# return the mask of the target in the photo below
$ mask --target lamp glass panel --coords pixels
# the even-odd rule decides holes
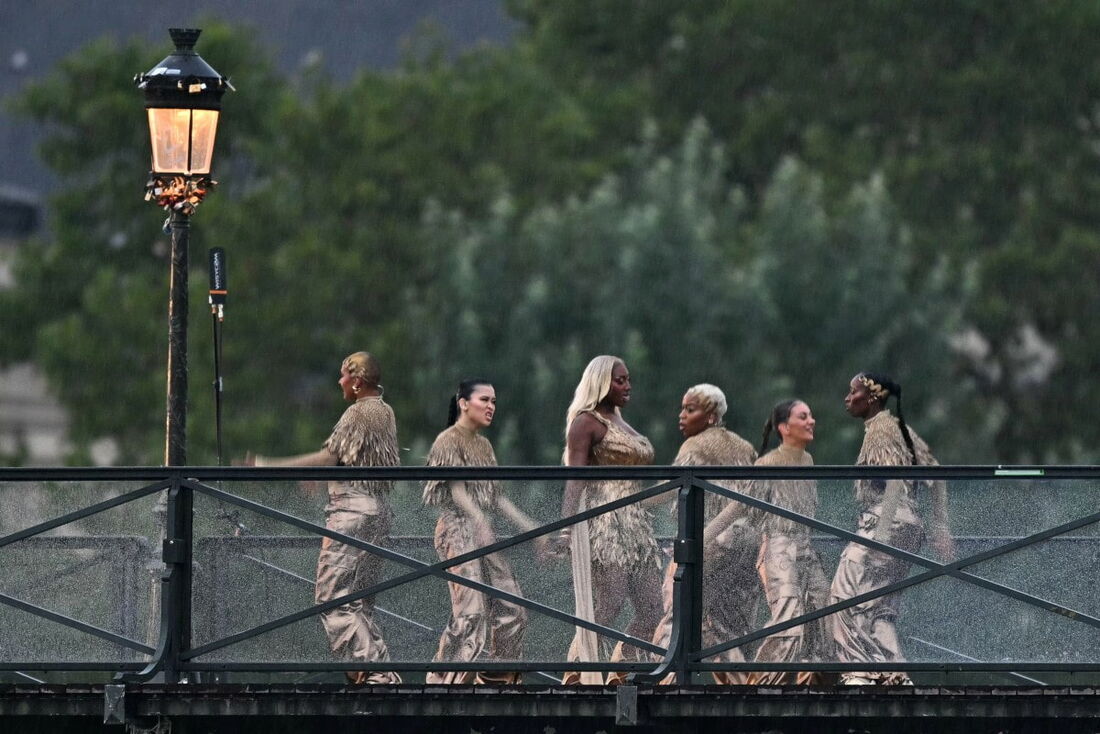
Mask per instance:
[[[147,109],[153,155],[152,166],[154,171],[160,173],[205,174],[210,172],[219,111],[163,108]]]
[[[192,110],[193,120],[191,139],[191,173],[206,174],[210,173],[219,112],[215,110]]]

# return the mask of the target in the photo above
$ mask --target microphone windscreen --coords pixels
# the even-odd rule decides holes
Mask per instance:
[[[227,284],[225,250],[219,247],[209,249],[209,292],[211,304],[225,304],[227,295]]]

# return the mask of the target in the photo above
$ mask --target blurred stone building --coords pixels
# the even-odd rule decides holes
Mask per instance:
[[[59,464],[65,455],[66,414],[56,399],[50,395],[45,380],[32,364],[20,363],[0,369],[0,464]],[[0,182],[0,289],[15,287],[10,263],[17,248],[25,245],[41,225],[41,210],[37,196],[31,192]]]

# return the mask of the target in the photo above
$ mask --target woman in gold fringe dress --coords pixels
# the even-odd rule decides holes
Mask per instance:
[[[514,661],[521,659],[527,616],[525,609],[509,601],[487,595],[452,581],[449,585],[452,609],[449,622],[442,634],[433,662],[448,661],[471,662],[475,660]],[[492,516],[498,513],[525,532],[537,526],[503,494],[497,482],[486,480],[431,480],[424,485],[423,503],[440,508],[440,516],[435,529],[435,547],[440,559],[445,560],[497,542],[492,527]],[[491,425],[496,409],[495,389],[486,380],[472,379],[461,382],[451,401],[448,427],[436,437],[428,455],[428,466],[457,466],[484,467],[497,465],[492,445],[479,431]],[[451,572],[518,596],[522,594],[509,562],[501,553],[493,553],[451,568]],[[474,683],[509,684],[521,682],[519,672],[428,672],[426,682],[437,684],[465,684]],[[540,537],[534,542],[541,557],[546,540]]]
[[[345,398],[350,404],[319,451],[298,456],[278,458],[249,455],[244,462],[256,466],[322,466],[326,465],[392,467],[400,463],[393,410],[382,399],[381,371],[377,359],[367,352],[355,352],[342,361],[339,384]],[[325,521],[326,528],[377,545],[386,545],[394,517],[389,502],[392,481],[352,481],[329,482]],[[323,612],[320,616],[332,650],[340,660],[373,662],[390,660],[389,653],[373,614],[374,598],[368,597]],[[315,603],[320,604],[370,586],[378,581],[383,561],[380,557],[325,537],[322,541],[315,586]],[[352,684],[396,684],[401,680],[395,672],[348,671],[347,676]]]
[[[702,642],[705,647],[729,641],[752,630],[761,596],[761,588],[754,569],[754,562],[761,539],[743,505],[707,492],[705,500],[705,519],[709,524],[725,506],[738,505],[742,508],[738,516],[704,545]],[[726,396],[717,386],[704,383],[689,388],[683,397],[678,426],[685,439],[673,463],[679,466],[732,466],[751,465],[758,456],[749,442],[724,427],[723,421],[727,408]],[[671,639],[673,588],[676,565],[669,563],[662,586],[663,616],[653,637],[654,644],[667,648]],[[738,672],[713,672],[714,680],[720,684],[745,684],[746,675]],[[733,648],[715,657],[712,662],[745,662],[745,656],[740,648]],[[740,482],[719,479],[715,484],[741,491]],[[671,673],[662,683],[675,683],[675,676]],[[668,494],[658,496],[658,500],[669,501]]]
[[[873,466],[934,465],[938,463],[923,440],[905,424],[901,406],[901,387],[888,377],[862,371],[851,380],[845,402],[847,413],[864,421],[865,435],[856,465]],[[925,535],[915,498],[915,482],[896,480],[859,480],[854,486],[860,509],[858,534],[910,552],[920,551]],[[896,629],[900,598],[897,593],[867,601],[832,615],[833,636],[838,662],[892,662],[904,660]],[[910,563],[855,543],[849,543],[842,554],[830,593],[831,604],[901,581],[908,575]],[[932,545],[944,560],[954,559],[954,543],[948,531],[946,487],[942,481],[930,484],[933,514]],[[900,672],[846,672],[841,675],[841,683],[852,685],[899,685],[912,684],[907,674]],[[886,402],[892,395],[896,399],[897,417],[886,410]]]
[[[571,532],[562,531],[562,542],[570,542],[577,616],[607,626],[617,618],[625,601],[629,600],[634,611],[625,633],[650,641],[661,614],[661,561],[649,510],[636,503],[574,525]],[[631,398],[630,375],[622,359],[606,355],[593,358],[585,369],[566,415],[565,463],[570,466],[644,465],[652,463],[654,452],[649,440],[631,427],[620,414]],[[563,517],[628,496],[640,490],[639,482],[629,480],[606,480],[589,482],[568,481],[563,501]],[[594,633],[579,628],[569,649],[569,661],[594,662],[602,657],[612,662],[643,661],[640,650],[632,646],[603,644],[602,656],[598,651]],[[604,683],[597,673],[568,673],[563,683]],[[608,675],[607,684],[621,684],[627,674],[618,672]]]
[[[771,612],[768,627],[783,622],[825,606],[828,594],[828,581],[817,553],[812,546],[809,526],[765,512],[760,520],[763,536],[757,565]],[[814,440],[815,422],[808,404],[799,400],[788,400],[775,406],[764,430],[761,452],[765,451],[772,430],[781,436],[780,446],[762,455],[756,462],[756,466],[813,466],[813,458],[805,449]],[[763,640],[755,655],[756,662],[817,662],[827,659],[827,625],[823,618],[772,634]],[[815,516],[818,500],[816,480],[757,480],[752,494],[773,504],[811,518]],[[823,682],[820,675],[806,672],[792,673],[775,671],[751,674],[749,682],[756,685],[813,684]]]

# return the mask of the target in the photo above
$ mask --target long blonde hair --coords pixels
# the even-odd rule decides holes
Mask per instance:
[[[569,426],[580,413],[593,410],[609,393],[613,369],[616,364],[625,364],[620,357],[605,355],[594,357],[587,365],[575,390],[573,399],[567,411],[565,425],[565,433],[568,437]],[[618,407],[614,409],[618,414]]]

